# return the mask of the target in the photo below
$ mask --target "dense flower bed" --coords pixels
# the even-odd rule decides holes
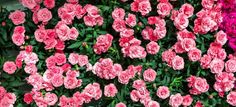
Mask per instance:
[[[25,9],[2,13],[4,19],[0,19],[1,23],[1,29],[5,31],[3,40],[7,41],[6,34],[10,35],[12,41],[18,48],[19,52],[14,59],[7,59],[2,65],[0,93],[0,107],[8,107],[37,106],[42,107],[53,106],[72,107],[89,106],[134,107],[143,106],[148,107],[173,106],[171,107],[188,106],[200,107],[207,106],[236,106],[235,76],[236,68],[236,56],[232,50],[236,50],[236,30],[235,20],[236,22],[235,4],[234,0],[150,0],[37,0],[19,0]]]

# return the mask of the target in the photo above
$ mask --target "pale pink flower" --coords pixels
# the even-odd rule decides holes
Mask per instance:
[[[47,22],[52,18],[52,15],[51,10],[50,12],[47,8],[44,8],[40,9],[37,13],[37,15],[38,21]]]
[[[104,89],[104,95],[108,97],[114,97],[118,92],[118,91],[115,85],[111,83],[111,84],[105,86]]]
[[[16,64],[12,61],[6,61],[3,66],[3,71],[4,71],[9,74],[13,74],[17,69]]]
[[[164,99],[168,98],[170,96],[170,92],[168,87],[164,86],[159,86],[161,87],[158,87],[156,94],[159,98]]]
[[[149,82],[153,82],[155,79],[157,74],[155,73],[157,72],[152,69],[148,69],[144,71],[143,76],[144,80]]]
[[[14,12],[10,13],[9,18],[9,20],[10,18],[15,25],[23,24],[25,21],[25,15],[26,17],[25,13],[19,10],[15,10]]]
[[[152,41],[146,45],[146,49],[149,54],[157,54],[159,52],[160,48],[160,47],[156,42]]]
[[[171,105],[173,107],[178,107],[182,104],[183,100],[183,98],[180,93],[176,93],[178,94],[172,95],[170,96],[169,105]]]

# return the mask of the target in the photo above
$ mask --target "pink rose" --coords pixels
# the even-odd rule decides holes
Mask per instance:
[[[149,1],[150,0],[144,0],[140,2],[139,1],[138,7],[138,11],[141,12],[141,13],[143,16],[148,14],[151,10],[152,8],[151,9],[151,5]]]
[[[68,38],[72,40],[76,40],[79,35],[79,33],[75,27],[72,27],[69,32],[68,37]]]
[[[125,21],[120,19],[115,19],[113,23],[112,27],[116,32],[120,32],[126,29]]]
[[[29,104],[33,102],[33,94],[31,93],[25,93],[24,95],[24,99],[23,99],[26,104]]]
[[[94,52],[97,54],[99,54],[107,52],[109,48],[110,48],[112,44],[113,36],[109,34],[105,34],[107,35],[100,35],[97,39],[97,41],[94,46]]]
[[[59,87],[63,85],[64,81],[64,79],[62,75],[58,74],[59,75],[54,75],[51,81],[52,85],[55,87]]]
[[[179,56],[175,56],[172,60],[172,66],[174,70],[182,70],[184,67],[184,59],[183,58]]]
[[[13,32],[12,39],[13,43],[18,46],[20,46],[24,44],[25,42],[25,35],[24,34],[14,33]]]
[[[134,30],[132,29],[127,29],[129,28],[126,29],[121,32],[120,31],[120,36],[123,37],[130,37],[134,35]]]
[[[207,55],[203,55],[203,57],[201,57],[200,62],[201,68],[206,69],[207,67],[208,69],[211,62],[212,59],[211,56]]]
[[[68,56],[68,61],[73,65],[77,64],[79,61],[79,54],[75,53],[70,53],[69,58]]]
[[[235,106],[236,106],[236,92],[235,91],[231,91],[227,96],[227,100],[226,100],[230,105]]]
[[[163,61],[167,62],[170,67],[172,64],[172,60],[176,55],[176,53],[171,50],[167,50],[163,52],[162,55],[162,61]]]
[[[232,59],[228,60],[225,64],[225,71],[227,72],[231,72],[232,73],[236,72],[236,60],[235,59]]]
[[[136,16],[133,14],[129,13],[127,18],[125,18],[125,22],[128,26],[133,27],[137,24],[136,20]]]
[[[122,49],[122,54],[123,52],[124,56],[127,56],[133,59],[136,58],[142,59],[146,57],[147,54],[145,50],[142,46],[138,46],[134,45],[133,46],[127,47]]]
[[[78,63],[80,67],[81,65],[81,67],[87,64],[88,64],[88,56],[86,55],[79,55],[78,58]]]
[[[193,49],[195,49],[196,45],[195,41],[193,39],[189,38],[184,38],[181,42],[182,47],[187,51],[189,51]]]
[[[197,49],[193,49],[188,52],[188,56],[189,60],[195,62],[193,61],[197,61],[201,59],[201,52],[202,54],[201,50],[200,50],[196,48]]]
[[[76,78],[70,77],[65,77],[64,80],[64,85],[66,89],[75,89],[76,88],[78,83],[77,84],[78,80]]]
[[[3,66],[3,70],[7,73],[9,74],[13,74],[17,69],[17,68],[14,62],[12,61],[6,61]]]
[[[157,74],[155,73],[157,72],[152,69],[148,69],[144,71],[143,76],[144,80],[150,82],[154,81],[156,77]]]
[[[96,62],[93,67],[93,72],[98,76],[101,78],[108,79],[106,80],[111,79],[112,79],[116,77],[118,75],[117,72],[117,70],[116,72],[113,65],[113,61],[109,58],[105,58],[107,59],[100,59],[99,62]]]
[[[81,5],[77,4],[75,10],[75,14],[77,18],[77,19],[81,19],[86,13],[86,11]]]
[[[170,96],[169,105],[171,105],[173,107],[178,107],[182,104],[183,100],[183,98],[180,93],[176,93],[178,94],[172,95]]]
[[[189,95],[185,95],[187,96],[183,96],[183,101],[182,105],[185,106],[190,106],[192,104],[193,100],[193,98]]]
[[[125,107],[127,106],[123,103],[121,102],[119,103],[118,103],[114,106],[117,107]]]
[[[146,45],[146,49],[149,54],[157,54],[159,52],[160,48],[160,47],[156,42],[152,41]]]
[[[118,77],[118,81],[122,84],[128,84],[129,83],[130,77],[128,73],[129,72],[123,71],[119,73]]]
[[[15,25],[23,24],[25,21],[25,13],[19,10],[15,10],[14,12],[10,13],[9,18],[9,20],[10,18]]]
[[[188,27],[189,23],[188,17],[184,14],[183,13],[179,13],[175,19],[174,20],[174,25],[175,25],[177,29],[182,30]]]
[[[46,101],[49,106],[51,106],[55,105],[58,100],[58,98],[56,94],[48,92],[48,93],[45,94],[44,100]]]
[[[40,42],[44,42],[42,41],[46,40],[47,36],[47,32],[44,28],[40,28],[36,30],[35,30],[34,34],[36,41]]]
[[[156,94],[159,98],[164,99],[168,98],[170,96],[170,92],[168,87],[164,86],[160,86],[157,90]]]
[[[176,53],[182,53],[186,52],[185,48],[184,50],[181,44],[181,41],[177,41],[174,45],[174,46],[171,47],[175,50]]]
[[[215,74],[220,73],[223,71],[224,67],[224,61],[220,59],[215,58],[215,59],[212,60],[210,64],[210,68],[212,73],[217,73]]]
[[[106,85],[104,88],[104,95],[107,97],[114,97],[118,92],[118,91],[115,85],[113,84],[108,84],[110,85]]]
[[[144,81],[140,79],[139,80],[135,80],[133,83],[132,87],[136,89],[139,89],[144,87],[145,88],[146,88],[145,84],[146,85]]]
[[[37,13],[37,15],[38,21],[47,22],[52,18],[52,15],[51,10],[50,12],[47,8],[44,8],[40,9]]]
[[[96,25],[96,19],[94,17],[88,16],[84,16],[84,19],[83,17],[85,24],[86,25],[91,27]]]
[[[165,2],[163,3],[159,3],[157,6],[158,11],[157,9],[157,11],[159,15],[161,15],[163,17],[168,16],[173,8],[173,7],[169,2]]]
[[[57,65],[64,65],[62,64],[66,63],[66,57],[64,53],[55,53],[55,57]]]
[[[132,90],[130,93],[130,97],[133,102],[138,102],[140,98],[139,98],[138,94],[140,93],[136,90]]]
[[[203,7],[207,9],[211,9],[212,8],[214,4],[214,0],[202,0],[201,4],[202,4]]]
[[[149,101],[147,105],[147,106],[144,107],[160,107],[160,104],[158,102],[154,101]]]
[[[55,7],[55,0],[44,0],[44,2],[43,2],[45,7],[48,7],[46,8],[51,9]]]
[[[192,16],[194,11],[194,7],[190,4],[186,3],[182,5],[180,9],[179,8],[180,13],[184,13],[188,18]]]
[[[122,8],[115,8],[112,13],[112,18],[115,19],[119,19],[123,20],[125,16],[125,10]]]
[[[32,9],[38,4],[34,1],[36,0],[22,0],[20,1],[23,6],[28,8],[31,9]]]
[[[29,64],[31,65],[26,65],[24,69],[25,72],[29,74],[33,74],[37,72],[38,69],[36,65],[34,64]]]
[[[222,46],[226,43],[228,39],[227,40],[227,35],[224,31],[220,31],[214,36],[216,37],[215,42],[221,44]]]

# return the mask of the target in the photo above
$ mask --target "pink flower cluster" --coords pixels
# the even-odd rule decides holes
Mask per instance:
[[[4,87],[0,86],[0,106],[3,107],[13,107],[13,105],[16,101],[16,95],[13,93],[11,93],[7,92],[7,91]]]
[[[163,61],[167,62],[168,66],[172,67],[174,70],[182,70],[184,67],[184,59],[181,57],[177,55],[176,54],[172,49],[168,49],[170,50],[167,50],[162,53],[162,61]]]
[[[118,76],[119,73],[123,70],[120,64],[113,64],[113,61],[109,58],[105,58],[107,59],[101,59],[97,62],[94,64],[93,68],[93,72],[98,76],[101,78],[108,79],[106,80],[110,79],[114,79],[117,75]]]
[[[74,97],[69,98],[65,96],[64,95],[59,98],[59,105],[62,107],[68,106],[69,105],[73,107],[77,107],[83,105],[84,103],[88,103],[92,101],[92,99],[93,99],[97,100],[101,98],[102,94],[102,90],[100,88],[100,84],[96,83],[92,83],[94,84],[89,84],[85,87],[81,93],[79,92],[74,93],[73,96]]]
[[[132,101],[136,102],[140,101],[145,107],[160,107],[160,104],[157,102],[153,100],[151,100],[150,93],[147,89],[146,86],[145,82],[142,80],[135,80],[133,83],[132,87],[135,88],[135,89],[131,91],[130,96],[132,100]]]
[[[194,76],[190,76],[188,79],[187,77],[188,87],[192,88],[189,90],[190,93],[196,95],[207,92],[209,88],[209,84],[207,83],[206,79],[199,77]]]
[[[175,94],[170,96],[169,105],[171,105],[173,107],[178,107],[182,105],[185,107],[190,106],[192,104],[193,100],[193,98],[189,95],[181,96],[181,94],[179,93]]]
[[[196,14],[197,18],[196,20],[195,18],[194,25],[194,33],[199,34],[205,34],[210,31],[214,31],[218,29],[218,27],[222,21],[222,17],[223,19],[221,12],[221,5],[219,3],[215,4],[214,1],[215,0],[202,0],[202,3],[201,3],[203,7],[203,9]]]
[[[100,35],[97,39],[97,41],[94,46],[94,50],[96,54],[99,54],[107,52],[109,48],[110,48],[112,44],[113,36],[109,34],[105,34],[107,35]]]
[[[24,44],[25,42],[25,31],[26,33],[25,28],[24,26],[16,26],[14,29],[14,31],[12,35],[12,39],[13,43],[17,45],[18,46],[20,46]]]
[[[134,0],[134,2],[132,2],[130,6],[131,6],[131,11],[138,12],[142,13],[140,14],[144,16],[146,15],[152,10],[150,1],[148,0]]]

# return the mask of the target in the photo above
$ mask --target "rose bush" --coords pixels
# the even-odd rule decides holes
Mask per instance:
[[[200,0],[202,1],[187,0],[81,0],[18,0],[25,8],[21,10],[1,11],[1,21],[0,35],[1,50],[5,50],[4,46],[11,45],[6,49],[13,49],[16,47],[17,55],[12,58],[7,58],[7,54],[2,54],[0,81],[0,107],[10,107],[14,106],[18,107],[33,106],[45,107],[50,106],[73,107],[88,106],[131,107],[139,107],[143,106],[148,107],[173,106],[171,107],[188,106],[200,107],[207,106],[236,106],[235,76],[236,68],[236,54],[234,54],[235,37],[234,14],[229,12],[234,11],[235,3],[233,0]]]

